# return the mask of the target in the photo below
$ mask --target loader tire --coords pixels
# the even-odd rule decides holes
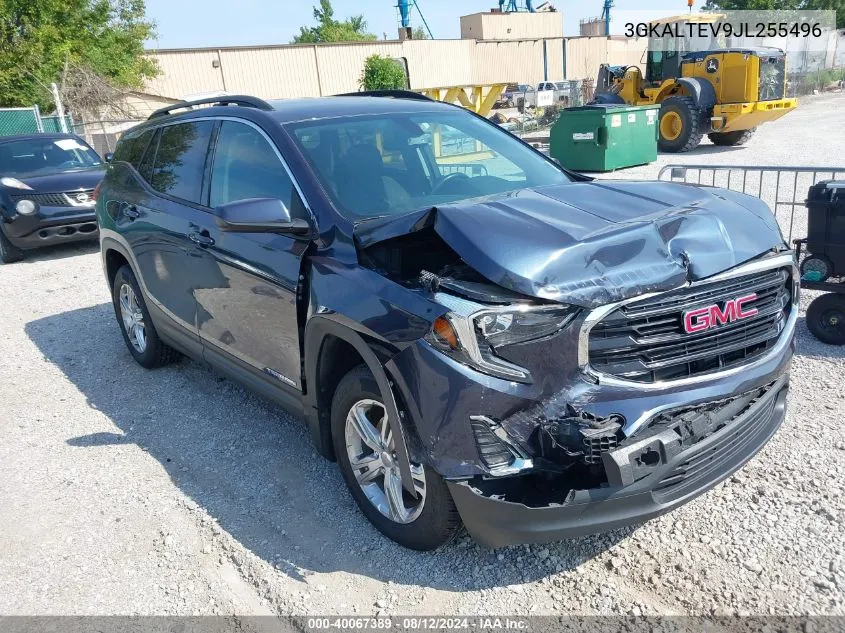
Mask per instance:
[[[746,130],[742,130],[731,132],[719,133],[715,132],[708,134],[708,137],[713,144],[719,146],[737,146],[745,144],[754,134],[756,130],[756,127]]]
[[[690,151],[699,145],[704,134],[702,130],[703,110],[696,106],[695,102],[691,97],[681,96],[672,96],[662,102],[659,114],[659,133],[658,146],[661,151],[675,153]]]

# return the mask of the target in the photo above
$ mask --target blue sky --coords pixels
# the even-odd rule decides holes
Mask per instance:
[[[301,26],[313,24],[312,7],[318,0],[146,0],[148,16],[157,23],[158,38],[148,43],[151,48],[170,48],[289,43]],[[498,5],[498,0],[417,0],[419,5],[436,38],[460,38],[459,16],[486,10]],[[333,0],[336,17],[364,14],[370,32],[395,39],[397,32],[396,0]],[[601,15],[602,0],[552,0],[558,9],[563,12],[564,30],[567,35],[577,35],[579,19]],[[615,0],[615,8],[619,10],[636,10],[651,9],[681,13],[687,12],[686,0]],[[414,14],[414,25],[419,24],[419,18]]]

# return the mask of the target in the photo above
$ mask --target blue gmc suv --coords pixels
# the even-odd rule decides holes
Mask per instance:
[[[183,103],[158,111],[120,141],[101,188],[96,206],[105,272],[128,351],[145,368],[159,367],[184,354],[210,365],[305,418],[319,453],[336,461],[360,509],[380,531],[406,547],[431,550],[449,540],[462,525],[486,546],[553,540],[607,530],[662,514],[716,485],[749,460],[773,435],[784,416],[799,292],[794,260],[768,207],[755,198],[722,189],[653,182],[596,181],[567,171],[481,116],[413,93],[389,92],[273,102],[238,96]]]

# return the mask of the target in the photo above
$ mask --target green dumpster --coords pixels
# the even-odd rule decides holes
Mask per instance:
[[[657,157],[659,105],[633,106],[622,104],[593,104],[584,106],[564,109],[550,131],[550,156],[558,160],[562,166],[573,170],[602,172],[653,162]]]

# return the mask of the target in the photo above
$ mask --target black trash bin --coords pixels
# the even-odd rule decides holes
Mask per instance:
[[[808,211],[808,234],[806,242],[807,255],[801,263],[802,278],[812,276],[812,281],[822,282],[831,277],[845,276],[845,181],[828,180],[819,182],[809,188],[806,204]]]

